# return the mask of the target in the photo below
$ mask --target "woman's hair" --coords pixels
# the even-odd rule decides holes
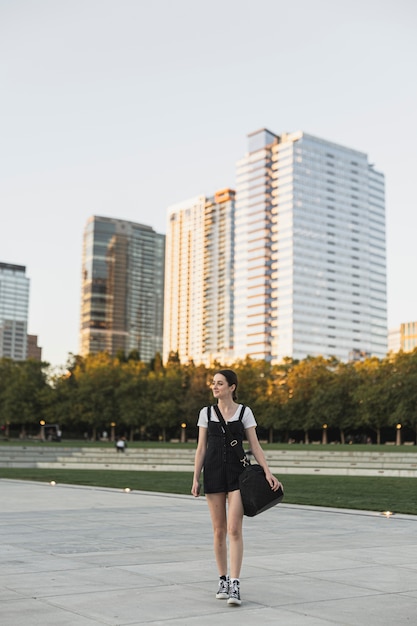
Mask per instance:
[[[215,373],[222,375],[226,378],[226,379],[229,386],[234,385],[235,385],[235,389],[233,392],[233,400],[236,401],[237,399],[237,395],[238,379],[236,374],[233,370],[227,369],[223,369],[225,370],[220,370]]]

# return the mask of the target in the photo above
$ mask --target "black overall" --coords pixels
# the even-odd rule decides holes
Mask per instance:
[[[239,489],[239,476],[244,469],[237,456],[234,450],[230,445],[220,423],[211,420],[211,406],[207,407],[208,415],[208,433],[207,446],[204,464],[204,490],[206,494],[213,493],[227,493]],[[245,407],[243,406],[237,421],[228,422],[228,427],[232,437],[242,444],[243,442],[244,430],[242,419]]]

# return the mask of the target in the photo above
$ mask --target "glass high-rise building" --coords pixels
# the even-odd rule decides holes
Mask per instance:
[[[84,355],[105,351],[114,356],[121,352],[127,355],[133,351],[137,351],[142,361],[149,362],[158,352],[162,354],[163,318],[164,259],[165,236],[154,231],[151,227],[133,222],[112,218],[93,216],[88,221],[84,232],[82,270],[81,322],[80,333],[80,353]]]
[[[166,242],[164,342],[164,359],[166,360],[171,352],[177,353],[182,363],[192,359],[196,364],[203,363],[209,365],[216,360],[226,362],[231,359],[233,347],[233,276],[234,216],[235,194],[230,188],[216,192],[211,198],[202,195],[171,206],[168,211],[168,224]]]
[[[16,360],[25,360],[27,357],[27,335],[30,281],[26,274],[26,267],[7,263],[0,263],[0,357],[4,357]]]
[[[236,358],[252,357],[278,362],[287,357],[302,359],[310,355],[334,356],[345,361],[368,355],[385,356],[387,351],[385,219],[384,178],[369,162],[366,154],[299,132],[278,136],[265,128],[248,135],[248,151],[237,167],[235,223],[234,326],[234,353]]]

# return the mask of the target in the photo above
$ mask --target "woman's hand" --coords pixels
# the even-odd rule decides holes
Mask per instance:
[[[281,485],[283,489],[282,485],[275,476],[270,473],[271,472],[267,472],[265,473],[266,479],[270,485],[273,491],[277,491]]]
[[[200,494],[200,484],[198,480],[194,479],[193,482],[191,493],[194,497],[198,497]]]

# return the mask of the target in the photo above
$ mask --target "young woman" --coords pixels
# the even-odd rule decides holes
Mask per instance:
[[[241,605],[240,590],[240,573],[243,556],[243,541],[242,534],[243,508],[239,488],[239,477],[243,467],[227,440],[215,411],[205,406],[200,412],[198,421],[199,435],[195,459],[193,483],[191,493],[198,498],[200,491],[199,482],[201,472],[204,466],[204,489],[212,521],[214,536],[214,551],[220,578],[216,599],[228,599],[228,604]],[[226,369],[217,372],[213,377],[212,392],[220,410],[234,438],[242,442],[245,436],[256,460],[264,469],[267,480],[274,491],[278,489],[280,484],[276,477],[272,475],[257,437],[256,430],[256,423],[252,410],[247,406],[242,413],[242,405],[237,403],[237,394],[238,380],[234,371]],[[228,573],[227,536],[229,540],[230,562],[230,577]]]

